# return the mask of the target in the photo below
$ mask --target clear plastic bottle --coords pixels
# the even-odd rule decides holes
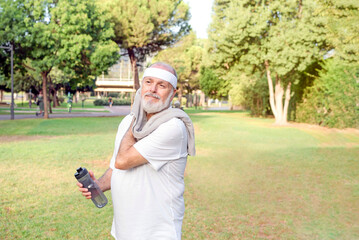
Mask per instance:
[[[91,200],[92,200],[96,207],[101,208],[105,206],[108,202],[107,198],[97,184],[93,180],[90,176],[86,168],[79,167],[76,171],[77,171],[74,175],[78,182],[82,183],[84,188],[88,188],[88,189],[91,193]]]

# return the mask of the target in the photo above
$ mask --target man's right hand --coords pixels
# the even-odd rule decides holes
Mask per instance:
[[[82,183],[78,182],[77,183],[78,188],[79,186],[79,191],[83,193],[82,194],[85,198],[90,199],[91,199],[91,192],[87,189],[89,188],[84,188]],[[90,169],[89,171],[90,177],[95,181],[97,181],[95,177],[94,176],[93,172]]]

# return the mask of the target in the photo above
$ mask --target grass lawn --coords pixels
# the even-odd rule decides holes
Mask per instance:
[[[283,127],[272,126],[273,119],[250,118],[244,113],[192,111],[191,117],[195,125],[197,157],[189,157],[185,175],[186,188],[185,193],[186,209],[183,226],[183,240],[207,239],[211,240],[236,239],[359,239],[359,130],[333,130],[299,124]],[[110,232],[112,220],[112,205],[110,192],[105,192],[110,202],[104,209],[97,209],[92,202],[84,199],[77,190],[76,181],[73,175],[77,167],[81,166],[93,169],[98,178],[108,166],[112,153],[116,130],[121,118],[74,118],[72,119],[31,119],[0,122],[0,233],[1,239],[111,239]]]

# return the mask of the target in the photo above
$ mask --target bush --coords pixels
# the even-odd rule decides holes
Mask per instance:
[[[131,104],[131,100],[129,98],[128,100],[124,99],[113,99],[113,104],[111,105],[115,106],[124,105],[129,105]],[[97,99],[93,102],[95,106],[109,106],[108,99]]]
[[[314,82],[312,86],[305,90],[303,102],[298,106],[297,113],[297,121],[311,123],[329,127],[344,128],[352,127],[355,128],[359,128],[359,67],[354,65],[349,65],[334,59],[330,59],[325,62],[322,70],[319,71],[319,77]]]

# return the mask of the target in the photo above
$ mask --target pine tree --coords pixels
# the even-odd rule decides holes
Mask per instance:
[[[188,22],[190,17],[188,6],[181,0],[134,0],[130,1],[126,0],[106,0],[101,2],[104,6],[111,14],[115,32],[115,41],[122,49],[126,49],[128,55],[130,59],[134,78],[134,84],[136,89],[140,87],[137,66],[138,62],[144,60],[145,57],[175,43],[185,35],[189,33],[190,27]]]

